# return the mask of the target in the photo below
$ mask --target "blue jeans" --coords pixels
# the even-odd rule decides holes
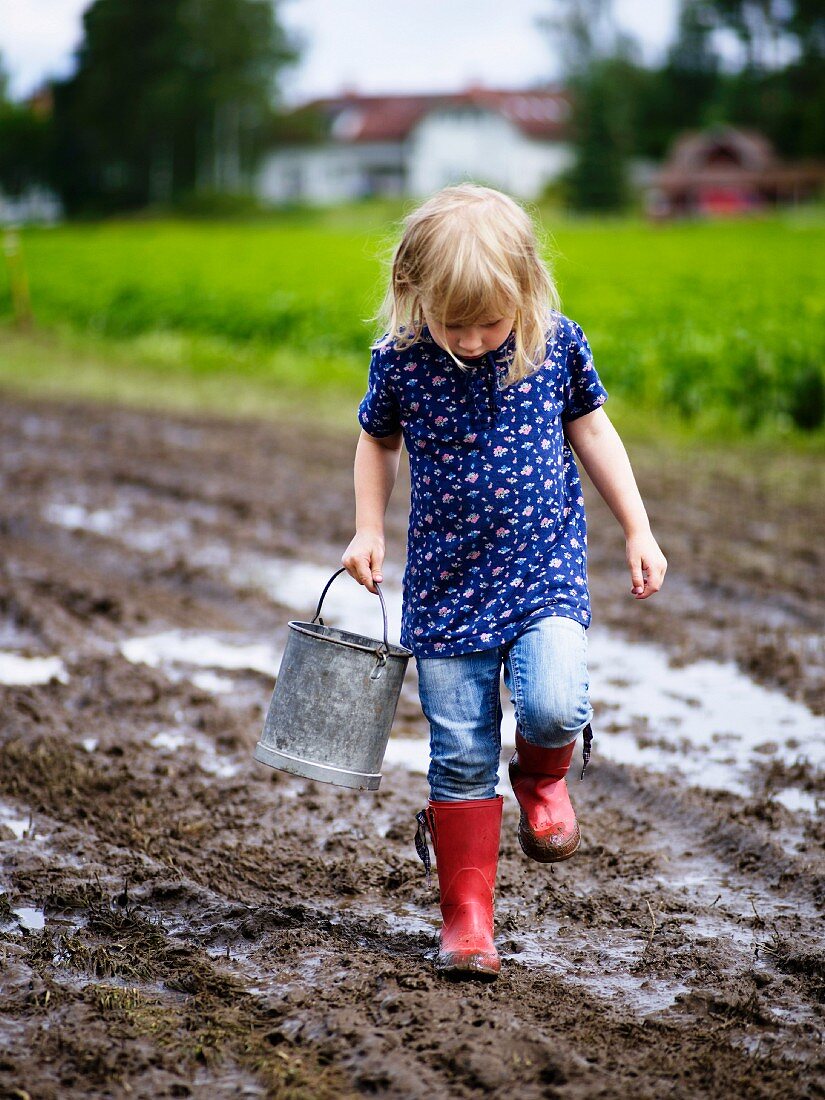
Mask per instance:
[[[502,645],[470,654],[440,658],[416,658],[421,706],[430,726],[430,798],[435,801],[493,798],[495,794],[501,750],[500,671],[503,662],[505,687],[510,691],[520,735],[533,744],[552,749],[572,742],[593,717],[589,696],[586,629],[573,619],[547,615],[530,621],[519,635]]]

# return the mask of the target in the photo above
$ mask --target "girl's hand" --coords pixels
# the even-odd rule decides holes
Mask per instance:
[[[358,530],[344,553],[341,560],[348,573],[361,584],[367,587],[370,592],[378,594],[374,583],[383,581],[382,567],[385,553],[385,544],[383,534],[379,531],[371,529]]]
[[[641,534],[628,536],[626,540],[626,558],[631,574],[632,585],[631,594],[638,600],[644,599],[657,592],[661,588],[667,568],[667,561],[651,532],[647,531]]]

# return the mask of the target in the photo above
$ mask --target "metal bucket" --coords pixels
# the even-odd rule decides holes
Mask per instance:
[[[353,788],[375,790],[380,786],[383,759],[411,650],[388,643],[386,609],[380,585],[376,584],[383,614],[383,641],[327,626],[319,614],[330,584],[346,569],[339,568],[327,582],[311,622],[290,621],[288,639],[261,737],[254,751],[255,759],[274,768],[313,779]]]

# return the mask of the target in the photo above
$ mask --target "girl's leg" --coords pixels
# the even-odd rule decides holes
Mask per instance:
[[[494,941],[493,909],[503,799],[495,794],[499,765],[501,708],[499,699],[500,651],[495,649],[465,656],[417,660],[421,704],[431,729],[430,800],[419,821],[426,820],[435,850],[443,922],[436,966],[441,971],[472,977],[495,978],[501,965]]]
[[[511,692],[517,719],[516,752],[510,763],[510,777],[521,811],[518,837],[525,854],[540,862],[555,862],[571,857],[580,845],[580,833],[565,781],[578,733],[588,725],[592,717],[586,659],[586,636],[584,627],[570,618],[547,616],[534,621],[512,642],[505,659],[505,683]]]
[[[504,657],[504,680],[512,698],[521,737],[532,744],[547,748],[561,748],[575,741],[579,733],[591,721],[593,714],[589,699],[589,678],[587,666],[587,641],[585,628],[575,620],[559,616],[544,616],[531,622],[526,629],[511,642]]]
[[[497,648],[455,657],[416,659],[421,706],[430,726],[430,765],[428,774],[431,800],[444,801],[493,798],[497,784],[500,753],[501,706],[499,691],[501,651]]]

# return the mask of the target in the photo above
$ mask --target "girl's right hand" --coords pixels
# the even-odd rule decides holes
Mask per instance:
[[[374,583],[383,581],[382,567],[385,554],[384,534],[376,530],[364,529],[357,532],[344,553],[341,560],[348,573],[361,584],[367,587],[370,592],[378,594]]]

